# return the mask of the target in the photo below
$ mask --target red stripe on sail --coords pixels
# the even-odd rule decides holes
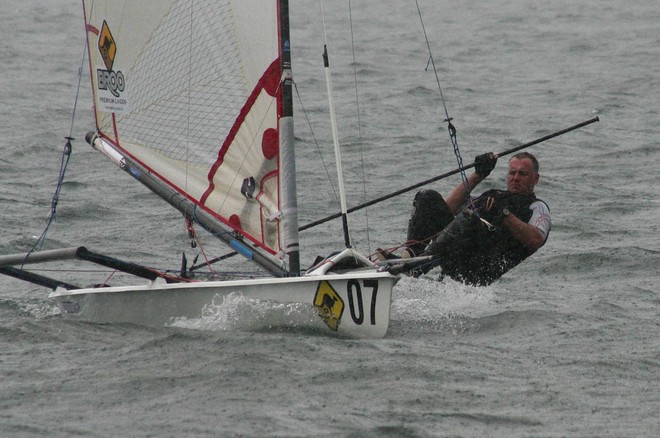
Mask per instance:
[[[218,158],[212,166],[208,174],[207,178],[209,182],[209,186],[200,199],[200,202],[203,206],[215,187],[213,180],[220,166],[222,165],[224,158],[241,126],[250,112],[260,92],[265,89],[268,94],[274,96],[281,76],[280,71],[280,60],[278,58],[268,67],[256,85],[239,114],[221,147],[218,153]],[[279,109],[280,105],[278,105],[278,117],[279,115]]]

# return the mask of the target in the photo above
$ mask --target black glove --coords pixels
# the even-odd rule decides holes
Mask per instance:
[[[510,200],[505,191],[491,190],[477,200],[477,203],[479,216],[492,223],[496,224],[500,222],[503,216],[503,210],[510,208]]]
[[[495,167],[497,161],[497,157],[494,153],[490,152],[475,157],[475,170],[478,176],[482,178],[482,179],[487,177]]]

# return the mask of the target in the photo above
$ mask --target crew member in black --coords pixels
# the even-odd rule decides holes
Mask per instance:
[[[488,285],[535,252],[545,244],[551,227],[551,220],[548,206],[534,196],[534,189],[539,180],[539,165],[535,157],[526,151],[512,157],[508,163],[507,190],[488,190],[478,197],[469,196],[470,192],[494,170],[498,157],[491,152],[475,158],[475,172],[468,176],[466,182],[456,186],[445,199],[436,191],[426,190],[417,193],[413,203],[414,209],[409,223],[406,247],[402,252],[402,257],[433,256],[431,261],[409,264],[407,269],[414,267],[410,272],[414,275],[420,275],[437,266],[442,267],[442,273],[456,280],[475,285]]]

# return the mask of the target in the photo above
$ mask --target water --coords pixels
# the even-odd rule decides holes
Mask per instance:
[[[459,131],[459,142],[465,160],[488,150],[503,150],[598,115],[602,122],[531,148],[541,161],[541,180],[536,193],[551,206],[554,225],[547,246],[489,288],[476,288],[424,279],[405,279],[395,289],[390,331],[385,339],[364,341],[339,339],[295,329],[263,329],[264,323],[305,317],[305,309],[262,307],[234,299],[202,319],[159,330],[123,325],[101,326],[66,322],[46,299],[47,290],[7,278],[0,279],[0,435],[9,436],[651,436],[659,436],[660,388],[659,294],[658,105],[660,98],[660,13],[654,1],[613,1],[420,2],[449,111]],[[414,2],[352,2],[360,110],[358,131],[346,4],[326,4],[326,17],[351,206],[455,168],[434,76],[426,70],[427,54]],[[27,251],[45,226],[76,91],[76,77],[83,49],[80,5],[72,0],[37,2],[3,0],[0,18],[0,130],[1,216],[0,253]],[[179,215],[116,169],[81,140],[92,125],[88,86],[84,82],[73,135],[76,139],[55,221],[44,248],[81,245],[122,258],[165,267],[176,267],[187,240]],[[331,163],[325,100],[309,87],[323,86],[318,2],[291,0],[295,70],[301,96],[326,163]],[[412,192],[357,214],[350,220],[356,244],[364,252],[403,240]],[[297,120],[303,171],[299,179],[303,224],[337,210],[305,121]],[[341,240],[338,222],[303,233],[306,261],[335,249]],[[502,186],[506,166],[500,164],[483,188]],[[455,176],[432,186],[445,193],[458,181]],[[214,255],[223,254],[209,239],[208,250]]]

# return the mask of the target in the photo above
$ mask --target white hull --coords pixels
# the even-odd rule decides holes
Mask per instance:
[[[397,276],[367,268],[346,273],[313,275],[296,277],[166,284],[159,282],[152,282],[142,286],[93,288],[70,290],[59,288],[48,296],[57,302],[66,318],[93,323],[129,323],[148,326],[165,326],[183,318],[188,319],[202,318],[204,310],[219,303],[230,294],[239,294],[247,298],[278,303],[300,303],[309,305],[315,315],[303,324],[310,328],[326,330],[331,333],[353,338],[380,338],[386,335],[389,322],[392,289],[398,280]],[[300,328],[300,320],[295,325]]]

